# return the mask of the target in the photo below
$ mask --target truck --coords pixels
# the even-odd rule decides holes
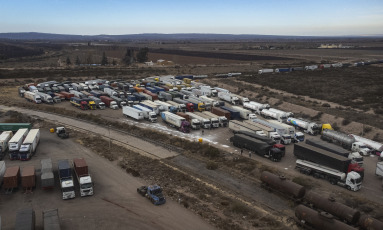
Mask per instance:
[[[74,90],[70,90],[69,93],[72,93],[75,97],[80,98],[85,98],[88,97],[84,94],[78,91]]]
[[[87,110],[88,108],[88,102],[86,100],[76,97],[72,97],[70,100],[71,105],[72,105],[83,110]]]
[[[230,93],[230,91],[229,90],[217,87],[215,87],[213,88],[217,91],[217,95],[218,97],[218,93],[221,92]]]
[[[148,100],[152,101],[156,100],[160,100],[159,99],[158,95],[147,90],[143,90],[145,91],[138,94],[145,96],[147,99]]]
[[[53,171],[52,162],[50,158],[46,158],[48,159],[43,159],[39,162],[41,162],[41,185],[42,189],[50,189],[54,188],[55,184]]]
[[[24,93],[27,91],[22,87],[20,87],[19,86],[18,91],[20,97],[24,97]]]
[[[0,131],[11,131],[15,132],[22,128],[25,128],[30,129],[32,127],[31,123],[0,123]]]
[[[269,105],[267,104],[263,104],[251,101],[249,103],[245,103],[244,102],[243,107],[250,110],[255,113],[260,115],[262,110],[264,109],[268,109],[269,107]]]
[[[279,113],[281,117],[286,117],[286,119],[290,117],[293,117],[294,115],[294,113],[290,112],[286,112],[278,109],[272,108],[267,109],[270,111],[271,111],[275,113]]]
[[[20,167],[18,166],[12,166],[7,168],[6,169],[3,178],[3,183],[2,187],[5,189],[5,193],[8,194],[12,193],[14,189],[17,189],[19,185],[20,169]]]
[[[0,159],[1,161],[4,157],[4,155],[8,148],[8,144],[11,139],[13,136],[13,132],[11,131],[5,131],[1,133],[0,138]]]
[[[164,111],[165,112],[161,112],[161,117],[165,123],[169,124],[172,127],[174,127],[180,130],[181,132],[188,133],[190,132],[190,124],[186,119],[182,117],[177,115],[170,112]]]
[[[58,213],[58,209],[51,209],[49,210],[44,210],[43,213],[43,229],[46,230],[59,230],[61,229],[60,225],[60,221]]]
[[[186,101],[193,104],[194,108],[194,110],[196,110],[201,111],[199,112],[205,111],[205,104],[199,100],[194,99],[189,97],[190,98],[186,99]]]
[[[256,130],[258,129],[263,131],[266,137],[267,137],[273,140],[277,143],[280,143],[281,141],[281,137],[278,133],[274,131],[274,129],[268,126],[248,120],[244,120],[243,123],[245,123],[247,127],[254,127],[251,129]]]
[[[176,112],[186,112],[186,105],[184,104],[180,104],[176,102],[172,101],[167,101],[165,102],[177,108],[179,110]]]
[[[28,128],[23,128],[25,129],[19,129],[8,142],[9,150],[9,156],[10,160],[14,160],[19,159],[19,151],[21,146],[25,139],[27,135],[29,130]]]
[[[159,93],[159,97],[163,98],[164,101],[171,101],[173,99],[173,95],[164,91],[160,91]]]
[[[200,86],[200,90],[204,93],[202,94],[205,95],[209,97],[217,97],[218,93],[216,89],[212,88],[209,86],[202,85],[204,86]]]
[[[286,156],[285,155],[285,147],[283,144],[279,144],[274,141],[273,139],[266,137],[263,133],[259,134],[255,133],[257,132],[241,131],[241,130],[235,133],[238,134],[243,134],[251,137],[262,141],[268,143],[266,144],[272,145],[273,148],[277,148],[277,149],[281,150],[282,154],[282,157]]]
[[[211,123],[210,119],[207,119],[198,115],[198,114],[190,112],[186,112],[187,116],[188,114],[191,119],[196,119],[200,121],[201,127],[201,128],[210,129],[211,127]]]
[[[110,108],[115,110],[118,109],[118,105],[117,105],[116,101],[115,101],[111,98],[107,96],[100,96],[101,101],[105,103],[106,106]]]
[[[221,106],[221,103],[218,101],[208,97],[205,95],[206,96],[201,96],[199,97],[200,99],[206,101],[204,102],[209,102],[213,107],[217,107]]]
[[[359,154],[365,156],[370,155],[371,151],[365,144],[361,142],[357,142],[353,136],[350,136],[346,134],[333,130],[332,130],[327,129],[322,132],[321,139],[330,142],[339,144],[341,146],[346,149],[350,150],[354,152],[359,152]]]
[[[73,89],[73,90],[77,91],[81,91],[84,90],[83,87],[76,83],[72,83],[71,86]]]
[[[364,169],[350,159],[316,147],[302,142],[301,142],[294,145],[294,154],[298,159],[312,162],[323,166],[328,167],[343,173],[348,173],[352,171],[357,172],[363,179],[364,175]]]
[[[323,166],[323,165],[308,161],[298,159],[296,162],[296,169],[303,174],[312,175],[316,178],[322,178],[328,180],[331,184],[336,185],[347,188],[349,190],[353,191],[357,191],[361,189],[362,179],[358,173],[352,171],[347,174],[329,167]]]
[[[152,111],[153,110],[147,108],[143,106],[137,105],[133,105],[132,107],[138,110],[142,111],[144,118],[152,122],[152,123],[157,122],[157,117],[156,113]]]
[[[185,100],[178,98],[173,98],[173,101],[180,104],[184,104],[186,108],[186,111],[190,112],[194,112],[194,105],[191,103]]]
[[[318,65],[312,65],[308,66],[305,66],[305,70],[313,70],[318,69]]]
[[[127,118],[129,117],[134,118],[136,120],[140,120],[144,119],[144,116],[142,111],[138,109],[128,106],[124,106],[123,108],[122,106],[122,110],[123,116],[124,114]]]
[[[73,164],[74,172],[75,172],[80,189],[80,195],[81,197],[86,196],[90,196],[94,194],[93,187],[93,182],[88,170],[88,166],[84,158],[74,158],[73,160]]]
[[[203,113],[199,113],[198,115],[203,118],[210,120],[211,124],[211,127],[218,128],[219,126],[219,121],[216,117],[212,117],[202,112]]]
[[[183,112],[178,112],[175,114],[184,118],[190,123],[190,127],[195,130],[199,130],[201,126],[201,122],[197,119],[190,118],[190,116]]]
[[[231,118],[231,113],[228,111],[217,107],[213,107],[211,111],[214,114],[220,116],[225,116],[227,120],[230,120]]]
[[[224,116],[219,116],[208,111],[203,111],[202,113],[210,117],[211,118],[216,118],[218,120],[219,126],[223,127],[227,127],[228,125],[228,119]]]
[[[260,111],[261,116],[267,119],[274,119],[278,121],[279,122],[286,122],[287,118],[284,114],[273,112],[272,110],[266,109],[262,109],[264,110]]]
[[[15,223],[14,230],[34,230],[35,228],[35,211],[31,208],[26,208],[17,211]]]
[[[283,152],[279,149],[277,148],[273,148],[273,145],[271,145],[263,141],[253,137],[242,134],[235,134],[234,136],[230,138],[230,142],[232,142],[235,147],[243,148],[252,151],[256,154],[264,157],[276,162],[281,160],[283,156]]]
[[[285,129],[285,134],[290,134],[291,138],[293,139],[295,136],[295,128],[293,126],[279,122],[275,120],[268,120],[266,121],[272,124],[274,124],[281,127]]]
[[[127,103],[122,99],[116,96],[110,96],[110,98],[114,100],[120,108],[121,108],[127,105]]]
[[[4,161],[0,161],[0,188],[2,184],[3,186],[3,178],[6,170],[6,166]]]
[[[247,120],[256,119],[257,117],[256,115],[249,110],[242,108],[238,106],[232,106],[232,108],[240,113],[240,117],[243,119]]]
[[[221,106],[220,108],[229,112],[230,114],[230,119],[232,120],[236,119],[240,119],[241,118],[240,113],[240,112],[232,108],[225,106]]]
[[[162,106],[162,107],[164,111],[170,111],[168,112],[176,113],[178,109],[170,104],[159,100],[154,100],[156,101],[152,101],[155,103],[161,106]]]
[[[70,98],[74,97],[74,94],[67,92],[60,92],[60,94],[64,96],[66,100],[70,100]]]
[[[252,126],[247,123],[242,122],[240,121],[233,120],[229,121],[229,129],[234,133],[238,133],[239,131],[243,131],[252,132],[257,134],[261,136],[266,136],[264,132],[259,128],[255,126]]]
[[[209,101],[211,100],[207,100],[203,98],[198,97],[193,95],[194,96],[189,96],[189,99],[192,99],[196,101],[200,101],[199,102],[204,104],[205,108],[204,112],[205,111],[210,111],[212,106],[211,102]]]
[[[35,154],[37,147],[39,143],[40,137],[40,130],[38,129],[31,129],[20,147],[19,152],[19,159],[23,161],[28,160]]]
[[[97,108],[102,110],[105,109],[105,103],[101,101],[102,100],[94,96],[90,96],[89,99],[92,99],[90,100],[94,101],[95,104]]]
[[[348,135],[351,136],[358,142],[364,143],[364,144],[373,151],[370,152],[375,152],[375,154],[380,156],[383,157],[383,144],[377,142],[369,139],[352,134]]]
[[[274,69],[260,69],[262,70],[258,70],[258,74],[271,73],[275,72],[274,71]]]
[[[104,88],[103,91],[109,95],[109,97],[113,96],[118,97],[118,93],[114,90],[110,88]]]
[[[138,188],[137,187],[137,192],[141,195],[147,198],[155,205],[160,205],[166,203],[166,200],[162,193],[162,189],[160,186],[156,185],[150,185],[148,186],[142,186]]]
[[[61,190],[62,190],[62,196],[63,200],[74,198],[75,198],[74,183],[73,184],[72,169],[68,159],[58,160],[58,172]]]
[[[206,92],[204,92],[199,89],[192,89],[191,91],[194,95],[199,96],[207,95],[204,93]]]
[[[235,95],[234,97],[231,93],[223,92],[218,92],[218,98],[219,98],[230,103],[234,105],[239,105],[239,100]]]
[[[282,127],[279,125],[274,124],[264,120],[257,119],[253,119],[252,122],[254,123],[261,124],[268,127],[272,129],[272,132],[276,132],[280,137],[280,143],[283,144],[289,144],[292,142],[291,137],[291,133],[290,135],[289,130],[284,127]]]
[[[354,161],[360,165],[361,167],[363,164],[363,157],[357,152],[351,152],[340,147],[331,143],[328,143],[320,140],[312,139],[307,139],[305,142],[306,144],[322,149],[341,156],[345,157]]]
[[[36,187],[36,180],[35,167],[33,166],[25,166],[21,171],[21,184],[22,186],[25,191],[32,191],[32,189]]]
[[[160,112],[160,108],[159,110],[160,106],[159,105],[149,101],[143,101],[140,103],[138,104],[140,105],[147,108],[152,110],[155,114],[159,114]]]
[[[239,100],[239,104],[242,105],[245,103],[249,103],[250,102],[248,98],[246,97],[241,96],[237,94],[232,94],[232,96],[234,96],[238,98]]]
[[[37,94],[38,93],[26,91],[24,94],[24,98],[29,101],[38,104],[42,103],[41,97]]]
[[[95,101],[91,100],[93,99],[87,98],[82,98],[81,101],[85,101],[86,103],[86,109],[95,110],[97,106],[96,105]]]
[[[323,132],[323,130],[328,129],[332,129],[331,125],[329,124],[319,124],[315,122],[308,121],[301,119],[294,118],[292,117],[288,117],[286,121],[287,124],[290,124],[296,127],[297,129],[302,130],[302,131],[311,135],[317,135]]]

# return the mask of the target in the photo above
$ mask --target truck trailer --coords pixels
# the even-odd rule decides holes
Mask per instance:
[[[360,152],[358,153],[364,156],[369,155],[370,155],[371,151],[365,144],[361,142],[357,142],[353,136],[350,136],[344,133],[343,133],[333,130],[332,130],[327,129],[322,132],[321,139],[330,142],[339,144],[341,146],[346,149],[350,150],[354,152]]]
[[[5,131],[0,134],[0,159],[1,161],[4,157],[4,155],[7,150],[9,146],[8,147],[9,142],[13,136],[13,132],[11,131]]]
[[[64,200],[68,199],[75,198],[74,184],[73,181],[72,173],[72,169],[69,163],[69,160],[65,159],[63,160],[59,160],[58,163],[58,170],[60,185],[62,192],[62,197]]]
[[[32,189],[36,187],[36,175],[34,166],[25,166],[21,171],[21,184],[22,186],[25,191],[32,191]]]
[[[86,196],[90,196],[94,194],[93,188],[93,184],[92,179],[88,171],[88,166],[84,158],[76,158],[74,159],[73,160],[73,164],[74,172],[75,172],[80,189],[80,193],[81,197]]]
[[[43,159],[40,161],[41,165],[41,185],[42,189],[50,189],[54,188],[55,184],[54,175],[53,173],[52,160],[49,158],[45,159]]]
[[[140,105],[133,105],[132,107],[138,110],[142,111],[144,118],[152,122],[152,123],[157,122],[157,116],[155,112],[154,112],[150,109]]]
[[[268,122],[268,121],[257,119],[255,119],[251,120],[255,123],[261,124],[268,127],[273,129],[273,131],[279,134],[281,138],[281,144],[290,144],[292,141],[290,130],[285,127],[282,127],[281,125]]]
[[[31,208],[26,208],[17,211],[16,217],[14,230],[34,230],[35,228],[35,211]]]
[[[6,169],[3,178],[3,183],[2,187],[5,189],[5,193],[8,194],[12,193],[13,190],[18,188],[19,184],[20,172],[20,167],[18,166],[12,166],[7,168]]]
[[[175,114],[168,112],[164,111],[166,112],[161,112],[161,117],[165,123],[169,124],[169,125],[178,129],[182,132],[187,133],[191,132],[190,131],[190,123],[184,118]]]
[[[36,150],[40,140],[40,130],[38,129],[31,129],[20,147],[19,152],[19,159],[23,161],[28,160],[35,154]]]
[[[234,133],[238,133],[236,132],[243,131],[252,132],[262,136],[266,136],[264,132],[259,128],[254,126],[251,126],[246,123],[240,121],[232,120],[230,121],[229,122],[229,129]]]
[[[238,106],[232,106],[233,109],[239,112],[241,118],[245,120],[255,119],[258,117],[253,113],[252,112],[252,111],[242,108]]]
[[[107,96],[100,96],[101,101],[105,103],[106,106],[112,109],[117,110],[118,108],[118,106],[116,102],[111,98]]]
[[[218,119],[219,125],[219,126],[223,127],[227,127],[228,125],[228,119],[224,116],[219,116],[208,111],[203,111],[202,113],[212,118],[214,118]]]
[[[315,122],[308,121],[302,120],[304,119],[299,119],[291,117],[288,117],[286,121],[287,124],[290,124],[294,126],[298,129],[302,130],[302,131],[311,135],[317,135],[321,133],[322,133],[323,130],[328,129],[332,129],[331,125],[329,124],[319,124]]]
[[[211,123],[210,119],[207,119],[198,115],[197,113],[186,112],[187,115],[189,115],[191,119],[196,119],[200,121],[201,127],[202,128],[206,129],[210,129],[211,127]]]
[[[138,109],[131,107],[127,106],[123,106],[125,107],[122,107],[122,111],[123,115],[124,115],[128,118],[130,117],[135,119],[136,120],[140,120],[144,119],[144,116],[142,111]]]
[[[19,151],[21,146],[25,139],[28,134],[28,129],[26,128],[22,128],[24,129],[19,129],[15,134],[9,141],[8,143],[9,147],[9,156],[10,160],[18,160],[19,158]]]
[[[58,209],[51,209],[49,210],[44,210],[43,213],[43,224],[44,230],[59,230],[61,229],[60,225],[60,221],[58,211]]]
[[[251,110],[251,111],[256,113],[256,114],[260,115],[262,110],[264,109],[268,109],[269,107],[269,105],[267,104],[263,104],[256,102],[251,101],[248,103],[244,103],[243,106],[245,108]]]
[[[234,105],[239,105],[239,99],[235,96],[230,93],[224,92],[218,92],[218,98],[219,98]]]
[[[195,130],[199,130],[201,126],[201,122],[197,119],[189,118],[191,117],[187,114],[183,112],[178,112],[175,114],[184,118],[189,122],[192,129]]]
[[[35,92],[26,91],[24,94],[24,98],[29,101],[38,104],[42,103],[41,97]]]
[[[194,105],[191,103],[185,100],[178,98],[173,98],[173,101],[180,104],[184,104],[186,108],[186,111],[189,112],[194,112]]]

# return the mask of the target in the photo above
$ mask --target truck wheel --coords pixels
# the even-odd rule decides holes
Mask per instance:
[[[330,182],[333,186],[334,185],[337,183],[333,180],[330,180]]]
[[[351,190],[351,187],[349,186],[346,187],[348,188],[346,189]]]

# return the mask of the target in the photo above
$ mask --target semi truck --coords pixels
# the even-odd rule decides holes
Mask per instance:
[[[206,96],[201,96],[199,97],[200,99],[206,101],[204,102],[209,102],[213,107],[217,107],[222,106],[220,102],[211,98],[210,98],[205,95]],[[223,101],[222,103],[224,103]]]
[[[380,156],[383,157],[383,144],[377,142],[369,139],[352,134],[349,135],[351,136],[358,142],[364,143],[366,146],[372,150],[372,152],[375,152],[375,154]]]
[[[1,133],[0,138],[0,159],[1,161],[4,157],[5,152],[7,151],[9,142],[13,136],[13,132],[11,131],[5,131]]]
[[[272,145],[273,148],[277,148],[282,151],[282,156],[285,156],[285,146],[283,144],[279,144],[274,141],[274,140],[263,135],[260,135],[254,132],[244,131],[239,131],[235,133],[238,134],[243,134],[251,137],[262,141],[268,143],[266,144]]]
[[[198,115],[203,118],[210,120],[211,124],[211,127],[218,128],[219,126],[219,120],[217,118],[213,117],[210,116],[205,114],[202,112],[203,113],[199,113]]]
[[[286,121],[287,124],[290,124],[296,127],[297,129],[302,130],[302,131],[311,135],[317,135],[323,132],[323,130],[328,129],[332,129],[331,125],[329,124],[319,124],[315,122],[308,121],[302,120],[304,119],[299,119],[291,117],[288,117]]]
[[[231,118],[231,113],[228,111],[217,107],[213,107],[211,111],[214,114],[219,116],[223,116],[226,117],[227,120],[230,120]]]
[[[261,136],[266,136],[264,132],[259,128],[254,126],[249,125],[246,123],[240,121],[232,120],[230,121],[229,122],[229,129],[234,133],[238,133],[236,132],[243,131],[252,132],[257,134]]]
[[[211,86],[206,86],[202,85],[204,86],[200,86],[200,90],[204,93],[202,94],[205,95],[213,97],[217,97],[217,95],[218,93],[216,89],[209,87]]]
[[[218,98],[219,98],[230,103],[234,105],[239,105],[239,99],[235,96],[230,93],[224,92],[218,92]]]
[[[144,90],[144,92],[140,92],[139,94],[145,96],[147,99],[148,100],[152,101],[157,100],[159,100],[159,96],[155,93],[153,93],[148,90]]]
[[[8,194],[12,193],[13,190],[18,188],[19,184],[20,171],[20,167],[18,166],[13,166],[6,168],[5,171],[3,178],[3,183],[2,187],[5,189],[5,193]]]
[[[290,144],[292,141],[291,134],[289,133],[290,131],[284,127],[281,126],[264,120],[256,119],[251,120],[255,123],[261,124],[268,127],[273,129],[273,132],[275,132],[279,134],[281,139],[281,141],[280,139],[281,144]]]
[[[276,112],[274,113],[279,113],[281,117],[286,117],[286,119],[290,117],[292,117],[295,115],[291,112],[287,112],[277,109],[273,108],[269,108],[269,111]]]
[[[134,118],[136,120],[140,120],[144,119],[144,116],[142,111],[138,109],[131,107],[127,106],[123,106],[125,107],[122,107],[122,111],[123,115],[124,115],[128,118],[129,117]]]
[[[363,165],[363,157],[357,152],[351,152],[334,144],[325,142],[320,140],[312,139],[308,139],[304,142],[307,144],[330,152],[347,158],[353,160],[361,166]]]
[[[179,117],[180,116],[186,119],[190,124],[191,128],[195,130],[199,130],[201,126],[201,122],[197,119],[189,118],[191,117],[187,114],[183,112],[178,112],[176,113]]]
[[[89,109],[88,108],[88,102],[85,100],[77,97],[73,97],[70,99],[70,103],[74,106],[83,110]]]
[[[74,172],[75,172],[80,189],[80,195],[81,197],[86,196],[90,196],[94,194],[92,178],[91,177],[88,170],[88,166],[84,158],[74,158],[73,160],[73,164]]]
[[[152,110],[140,105],[133,105],[133,108],[137,109],[143,112],[143,114],[144,118],[152,122],[152,123],[157,122],[157,117],[156,113],[152,111]]]
[[[245,103],[249,103],[251,101],[246,97],[244,97],[237,94],[232,94],[232,96],[234,96],[238,98],[239,100],[239,104],[242,105]]]
[[[9,149],[9,156],[10,160],[14,160],[19,159],[19,151],[21,146],[25,139],[28,134],[29,129],[25,128],[23,129],[19,129],[15,134],[9,141],[8,143]]]
[[[232,106],[232,108],[240,113],[240,117],[243,119],[247,120],[256,119],[257,117],[256,115],[249,110],[242,108],[238,106]]]
[[[159,93],[159,97],[163,98],[163,100],[167,101],[171,101],[173,99],[173,95],[164,91],[160,91]]]
[[[168,112],[164,111],[166,112],[161,112],[161,117],[165,123],[169,124],[169,125],[178,129],[182,132],[187,133],[191,132],[190,131],[190,123],[184,118],[175,114]]]
[[[37,94],[38,93],[26,91],[24,94],[24,98],[29,101],[38,104],[42,103],[41,97]]]
[[[114,96],[118,97],[118,93],[114,90],[110,88],[106,88],[102,89],[105,90],[103,91],[109,95],[109,97]]]
[[[51,209],[49,210],[44,210],[43,213],[43,224],[44,230],[59,230],[61,229],[60,225],[60,221],[58,213],[58,209]]]
[[[88,97],[84,94],[78,91],[74,90],[70,90],[69,93],[72,93],[75,97],[80,98],[85,98]]]
[[[240,112],[230,107],[225,106],[221,106],[220,108],[229,112],[230,114],[230,120],[240,119],[241,118],[240,113]]]
[[[190,98],[186,99],[186,101],[193,104],[194,108],[194,110],[196,110],[201,111],[199,112],[205,111],[205,104],[199,100],[194,99],[189,97]],[[175,99],[174,101],[176,101]]]
[[[251,101],[249,103],[245,103],[244,102],[243,107],[250,110],[255,113],[260,115],[262,110],[264,109],[268,109],[269,107],[269,105],[267,104],[263,104]]]
[[[64,200],[68,199],[75,198],[74,184],[73,181],[72,173],[72,169],[69,163],[69,160],[65,159],[63,160],[59,160],[58,163],[58,170],[60,185],[62,192],[62,197]]]
[[[350,159],[316,147],[308,144],[301,142],[294,145],[294,154],[298,159],[308,161],[334,169],[343,173],[348,173],[352,171],[357,172],[363,179],[364,173],[364,169]]]
[[[191,119],[196,119],[200,121],[201,125],[202,128],[209,129],[211,128],[211,121],[208,119],[204,118],[200,116],[195,113],[190,112],[186,112],[186,114],[190,116]]]
[[[180,104],[184,104],[186,108],[186,111],[190,112],[194,112],[194,105],[191,103],[185,100],[178,98],[173,98],[173,101]]]
[[[37,92],[35,93],[40,96],[42,101],[43,102],[49,104],[53,104],[53,98],[49,95],[45,93]]]
[[[275,72],[274,71],[274,69],[260,69],[262,70],[258,70],[258,74],[271,73]]]
[[[364,156],[370,155],[371,151],[365,144],[361,142],[357,142],[354,137],[348,135],[334,130],[331,130],[327,129],[322,132],[321,139],[330,142],[339,144],[341,146],[346,149],[350,150],[354,152],[360,152],[358,153]]]
[[[254,152],[258,155],[262,156],[276,162],[281,161],[283,154],[281,150],[277,148],[273,148],[273,146],[265,142],[260,140],[253,137],[242,134],[235,134],[234,136],[230,138],[230,142],[232,142],[235,147],[237,147],[247,149]]]
[[[268,109],[262,109],[264,110],[260,111],[261,116],[262,116],[267,119],[274,119],[278,121],[279,122],[286,122],[287,118],[284,114],[274,112]]]
[[[159,114],[160,112],[160,108],[159,110],[160,106],[159,105],[149,101],[143,101],[140,103],[138,104],[140,105],[147,108],[152,110],[154,113]]]
[[[268,120],[266,121],[272,124],[274,124],[281,127],[285,129],[285,134],[289,134],[293,140],[294,136],[295,138],[295,128],[293,126],[279,122],[275,120]]]
[[[21,182],[22,188],[26,191],[30,191],[34,188],[36,187],[36,178],[35,167],[30,165],[31,166],[25,166],[21,171]]]
[[[91,96],[88,98],[95,102],[96,107],[102,110],[106,108],[104,107],[106,107],[104,102],[100,101],[102,100],[94,96]]]
[[[217,91],[217,95],[218,97],[218,93],[221,92],[230,93],[230,91],[229,90],[217,87],[215,87],[213,88]]]
[[[278,133],[274,131],[274,129],[268,126],[248,120],[244,120],[243,123],[246,123],[247,126],[254,126],[253,130],[254,129],[259,129],[263,131],[266,136],[267,137],[272,139],[277,143],[281,143],[281,137]]]
[[[154,103],[156,103],[162,106],[165,111],[168,111],[174,113],[178,112],[176,111],[179,109],[166,102],[164,102],[159,100],[155,100]]]
[[[100,96],[101,101],[105,103],[106,106],[112,109],[117,110],[118,108],[118,106],[116,102],[111,98],[107,96]]]
[[[219,116],[208,111],[203,111],[202,113],[207,115],[208,116],[212,118],[217,118],[220,126],[223,127],[227,127],[228,125],[228,119],[224,116]]]
[[[185,104],[180,104],[174,101],[168,100],[170,101],[166,101],[167,103],[171,105],[176,107],[178,110],[178,112],[186,112],[186,108]]]
[[[50,189],[54,188],[55,184],[53,171],[52,162],[50,158],[46,158],[48,159],[42,159],[41,162],[41,185],[42,189]]]
[[[19,152],[19,159],[23,161],[28,160],[35,154],[37,147],[39,143],[40,137],[40,130],[38,129],[31,129],[20,147]]]
[[[127,106],[127,103],[122,99],[116,96],[110,96],[110,98],[114,100],[120,108],[125,107],[123,106]]]
[[[200,103],[204,103],[205,107],[205,111],[210,111],[212,106],[211,102],[209,101],[211,100],[206,100],[206,99],[194,96],[189,96],[189,99],[193,99],[202,102]]]

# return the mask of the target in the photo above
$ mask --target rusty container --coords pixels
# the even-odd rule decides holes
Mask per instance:
[[[20,167],[18,166],[11,166],[13,167],[8,167],[5,172],[3,179],[3,187],[6,189],[10,189],[17,188],[19,183],[20,171]]]
[[[263,182],[272,188],[278,190],[278,191],[293,197],[294,198],[298,199],[302,198],[305,194],[305,187],[302,186],[291,181],[286,179],[285,177],[276,175],[271,173],[267,171],[263,171],[261,175],[261,181]]]
[[[23,168],[21,174],[21,183],[23,188],[31,188],[35,187],[36,183],[36,179],[35,170],[34,166],[27,166]]]
[[[382,230],[383,228],[383,222],[382,222],[367,215],[362,215],[359,220],[358,224],[362,229],[369,230]]]

